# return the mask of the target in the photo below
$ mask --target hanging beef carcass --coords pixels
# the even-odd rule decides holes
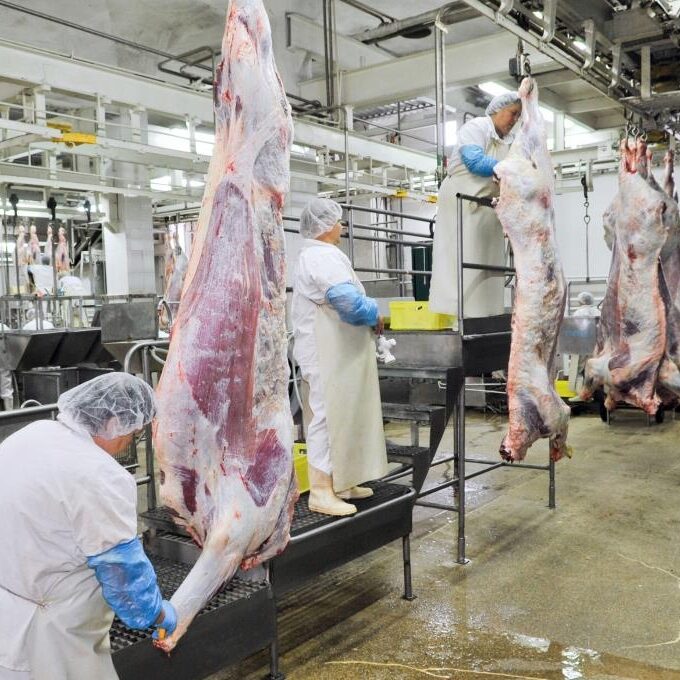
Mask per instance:
[[[513,249],[517,281],[512,323],[512,336],[507,386],[509,410],[509,429],[500,447],[501,457],[511,461],[522,460],[531,444],[541,437],[549,437],[551,458],[558,461],[568,450],[566,441],[570,409],[561,400],[554,388],[556,343],[565,307],[566,285],[557,250],[554,223],[554,173],[547,145],[544,121],[538,106],[538,87],[533,79],[525,78],[518,89],[523,104],[521,128],[505,160],[496,165],[494,173],[500,183],[500,196],[496,205],[496,212]]]
[[[598,330],[596,349],[592,358],[587,361],[583,397],[590,397],[597,388],[604,386],[607,392],[605,407],[611,411],[619,400],[641,408],[649,414],[655,414],[661,401],[657,393],[659,370],[667,352],[667,313],[662,292],[665,285],[659,266],[659,257],[666,243],[669,230],[667,197],[653,181],[645,142],[640,139],[633,142],[624,139],[620,145],[619,190],[605,215],[605,223],[612,249],[612,262]]]
[[[169,651],[207,600],[240,567],[248,569],[280,553],[287,544],[297,488],[292,467],[292,423],[287,392],[288,374],[285,316],[285,259],[282,208],[289,184],[289,153],[292,136],[290,109],[274,62],[269,21],[261,0],[231,0],[215,89],[216,138],[189,268],[164,370],[157,390],[159,411],[153,430],[162,499],[202,548],[198,562],[172,598],[180,619],[176,632],[157,646]]]
[[[165,304],[161,307],[160,320],[161,327],[169,329],[177,315],[183,286],[189,263],[188,259],[181,247],[177,242],[176,234],[169,232],[166,236],[166,246],[164,276],[165,280],[165,288],[163,298]]]

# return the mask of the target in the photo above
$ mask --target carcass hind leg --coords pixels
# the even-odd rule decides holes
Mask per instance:
[[[295,475],[291,473],[291,479],[286,499],[283,505],[275,526],[271,535],[262,545],[257,552],[244,558],[241,564],[241,569],[246,570],[251,569],[274,557],[282,552],[288,543],[290,538],[289,530],[295,504],[299,497],[297,482]]]

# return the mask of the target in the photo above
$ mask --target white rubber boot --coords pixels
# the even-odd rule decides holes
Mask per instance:
[[[3,406],[5,411],[9,411],[14,409],[14,401],[13,397],[7,397],[3,398]]]
[[[354,486],[349,489],[339,492],[338,492],[337,496],[342,499],[346,500],[350,500],[363,499],[371,497],[374,493],[372,489],[368,487]]]
[[[309,503],[309,507],[311,511],[334,516],[344,516],[351,515],[357,512],[356,506],[345,502],[336,495],[333,489],[331,476],[309,465],[308,469],[310,486]]]

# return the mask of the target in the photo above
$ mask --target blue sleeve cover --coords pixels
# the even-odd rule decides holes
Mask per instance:
[[[350,282],[333,285],[326,293],[326,298],[331,306],[336,310],[342,321],[357,326],[365,325],[374,326],[378,323],[379,316],[377,303],[374,299],[362,294],[356,286]]]
[[[470,172],[479,176],[490,177],[498,160],[486,155],[485,157],[483,148],[477,145],[463,145],[459,149],[460,158]]]
[[[86,558],[88,566],[94,570],[97,579],[101,585],[105,600],[127,627],[135,629],[144,629],[153,625],[161,612],[162,600],[154,569],[144,551],[140,539],[136,537],[131,540],[117,545],[101,554]]]

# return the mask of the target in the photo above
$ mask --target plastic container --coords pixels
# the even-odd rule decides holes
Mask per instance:
[[[447,315],[430,312],[428,301],[397,301],[390,303],[390,328],[393,330],[441,330],[453,327],[456,321],[456,317],[452,315]]]
[[[577,396],[576,393],[569,389],[569,380],[555,380],[555,389],[558,395],[562,398],[571,398]]]
[[[303,493],[309,491],[309,482],[307,458],[306,452],[307,450],[306,443],[302,442],[295,442],[293,446],[293,460],[300,493]]]

